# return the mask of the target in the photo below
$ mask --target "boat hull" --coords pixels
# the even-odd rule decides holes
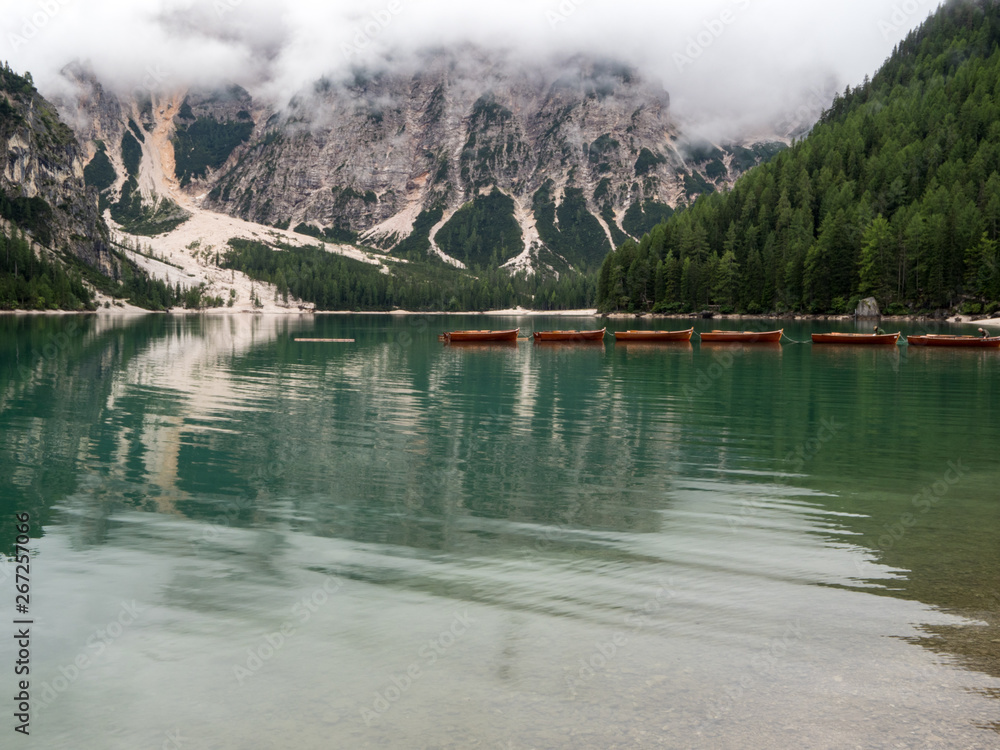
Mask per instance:
[[[775,331],[763,332],[741,331],[718,331],[704,332],[699,335],[703,343],[780,343],[783,333],[783,329]]]
[[[508,342],[509,341],[516,341],[519,333],[519,329],[513,329],[500,331],[493,330],[471,331],[454,331],[443,334],[443,340],[452,343]]]
[[[993,337],[985,338],[973,336],[929,335],[907,336],[907,343],[914,346],[942,347],[985,348],[1000,348],[1000,337]]]
[[[899,332],[892,334],[835,333],[812,334],[812,340],[814,344],[866,345],[896,345],[900,336]]]
[[[680,331],[631,331],[617,332],[613,334],[616,342],[643,342],[656,343],[679,342],[689,342],[693,334],[694,328]]]
[[[536,342],[588,342],[603,341],[605,335],[606,329],[591,331],[548,331],[534,332],[533,337]]]

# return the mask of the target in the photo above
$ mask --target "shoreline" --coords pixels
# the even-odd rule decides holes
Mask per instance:
[[[344,316],[353,315],[422,316],[443,317],[447,316],[510,317],[570,317],[615,320],[674,320],[683,321],[706,320],[731,321],[759,321],[764,320],[802,322],[848,322],[858,320],[854,315],[834,314],[801,314],[797,313],[744,315],[738,314],[713,314],[709,319],[700,314],[644,314],[613,313],[602,315],[595,309],[557,310],[533,310],[518,308],[487,311],[418,311],[402,310],[380,311],[322,311],[307,309],[234,310],[230,308],[211,308],[194,311],[181,309],[177,310],[155,311],[130,306],[116,309],[99,308],[93,311],[37,310],[0,310],[0,316],[54,316],[87,315],[115,317],[125,317],[147,315],[196,316],[247,315],[270,316]],[[1000,318],[977,319],[973,316],[955,315],[944,318],[926,315],[903,315],[870,318],[884,323],[902,323],[925,322],[1000,327]]]

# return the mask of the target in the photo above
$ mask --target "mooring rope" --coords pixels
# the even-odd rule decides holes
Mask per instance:
[[[793,339],[783,332],[782,334],[782,338],[787,340],[792,343],[797,344],[804,344],[811,343],[811,340],[807,341],[802,341]]]

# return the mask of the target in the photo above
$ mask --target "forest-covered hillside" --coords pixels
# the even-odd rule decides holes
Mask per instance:
[[[837,97],[808,137],[742,177],[729,193],[702,196],[693,206],[657,226],[639,242],[627,241],[604,261],[598,283],[598,306],[603,310],[682,312],[717,304],[723,311],[762,312],[800,311],[818,313],[849,311],[860,297],[873,296],[890,312],[925,311],[957,306],[970,313],[996,310],[1000,292],[997,250],[1000,219],[1000,6],[997,0],[949,1],[900,44],[876,75]]]

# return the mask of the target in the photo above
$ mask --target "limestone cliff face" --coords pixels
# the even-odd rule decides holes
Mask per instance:
[[[402,255],[436,254],[457,265],[469,263],[560,271],[591,267],[629,236],[638,237],[670,213],[702,193],[727,188],[744,171],[784,146],[777,142],[720,145],[690,141],[673,118],[668,93],[625,66],[580,56],[543,67],[524,64],[495,53],[469,47],[433,53],[379,72],[357,72],[348,80],[321,80],[277,112],[236,86],[213,91],[153,92],[118,99],[82,70],[66,71],[80,89],[76,101],[60,103],[92,159],[88,171],[116,223],[146,234],[169,230],[186,215],[167,196],[191,208],[205,208],[255,222],[315,234],[334,241],[359,243]]]
[[[105,271],[111,267],[106,245],[107,231],[98,215],[96,191],[86,189],[84,178],[85,155],[71,129],[62,122],[54,106],[38,94],[28,76],[22,77],[5,68],[0,73],[0,151],[6,154],[0,181],[6,207],[7,218],[31,233],[36,242],[51,249],[70,253]]]
[[[98,191],[100,211],[133,234],[153,235],[172,230],[189,216],[170,199],[178,185],[173,140],[192,110],[185,106],[186,93],[137,90],[124,98],[105,88],[90,71],[78,64],[64,68],[63,75],[75,91],[74,95],[58,99],[56,103],[64,119],[71,124],[87,152],[88,161],[85,176],[88,185]]]
[[[538,222],[540,202],[556,208],[555,227],[570,213],[559,211],[568,196],[583,204],[601,233],[590,232],[588,242],[612,247],[627,235],[636,236],[666,212],[707,191],[723,188],[767,153],[761,150],[688,143],[670,114],[668,94],[626,67],[577,57],[550,69],[530,68],[474,50],[440,54],[424,58],[415,70],[356,75],[351,81],[324,81],[294,99],[288,109],[258,121],[253,135],[226,166],[192,187],[207,196],[205,206],[261,223],[293,227],[303,224],[390,250],[412,233],[421,214],[441,209],[427,239],[434,250],[436,235],[463,205],[496,189],[512,198],[527,257],[555,248]]]

